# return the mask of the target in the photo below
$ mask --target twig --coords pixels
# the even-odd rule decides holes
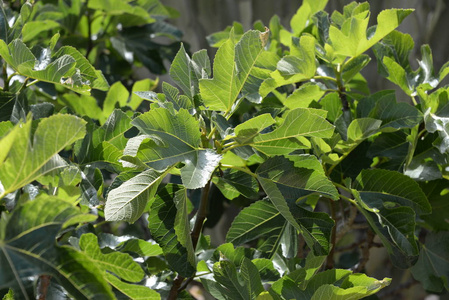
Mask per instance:
[[[357,272],[361,272],[364,268],[369,259],[370,251],[371,246],[372,248],[374,238],[374,234],[371,230],[367,230],[366,233],[367,234],[365,244],[360,246],[362,252],[362,256],[354,271]]]
[[[50,275],[41,275],[39,278],[39,283],[37,289],[37,299],[40,300],[44,300],[46,299],[49,285],[50,285],[51,277]]]
[[[338,243],[339,240],[350,230],[351,230],[358,212],[356,207],[351,205],[349,206],[350,210],[350,214],[348,219],[346,219],[344,224],[340,230],[339,231],[336,237],[336,242]]]

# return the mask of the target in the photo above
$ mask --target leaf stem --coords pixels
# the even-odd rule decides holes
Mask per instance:
[[[318,80],[329,80],[334,82],[337,83],[337,80],[335,78],[328,76],[314,76],[313,79]]]
[[[26,87],[32,86],[33,85],[39,82],[39,80],[37,79],[33,81],[26,85]]]
[[[18,91],[17,94],[20,94],[27,86],[28,82],[30,78],[28,77],[27,77],[22,85]]]
[[[207,139],[208,141],[212,138],[215,133],[217,129],[216,127],[213,127],[210,132],[207,136]]]
[[[329,200],[331,216],[335,223],[333,227],[332,226],[331,239],[331,243],[332,247],[327,257],[326,268],[327,269],[333,269],[334,267],[334,255],[336,244],[336,231],[337,221],[336,212],[336,208],[334,200],[330,199]]]
[[[345,111],[349,111],[349,105],[346,94],[346,90],[344,85],[341,72],[342,66],[339,64],[335,70],[337,87],[338,87],[338,91],[339,97],[342,103],[343,109],[342,107],[343,112]]]
[[[4,82],[4,86],[3,90],[6,91],[10,90],[9,89],[9,85],[10,77],[7,76],[7,66],[5,61],[3,61],[3,69],[2,67]]]

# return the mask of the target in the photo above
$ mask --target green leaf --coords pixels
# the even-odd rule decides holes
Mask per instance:
[[[144,272],[137,262],[136,263],[130,255],[124,253],[116,252],[105,254],[102,253],[98,244],[98,240],[97,236],[91,233],[87,233],[82,235],[79,242],[79,247],[87,256],[91,258],[100,269],[111,272],[123,279],[130,282],[138,282],[142,280],[144,276]]]
[[[383,242],[392,259],[393,264],[401,268],[406,268],[413,264],[418,254],[418,248],[414,234],[415,226],[415,215],[426,214],[431,213],[431,207],[425,195],[414,180],[398,172],[378,169],[373,170],[363,170],[355,180],[353,186],[353,192],[356,197],[362,206],[361,210]]]
[[[242,195],[249,199],[257,199],[259,195],[258,194],[258,189],[259,187],[256,179],[252,176],[244,172],[232,169],[228,169],[223,172],[223,176],[217,177],[213,177],[213,181],[215,184],[226,198],[231,200],[241,195]]]
[[[276,251],[280,241],[279,240],[285,229],[286,224],[286,220],[271,202],[260,200],[245,208],[239,213],[232,223],[230,228],[226,236],[226,242],[236,245],[241,245],[258,238],[267,238],[260,250],[266,252],[271,255]]]
[[[327,214],[311,212],[295,205],[296,200],[313,193],[319,193],[325,195],[334,199],[338,199],[338,192],[332,184],[322,172],[316,171],[305,164],[301,167],[299,163],[295,164],[288,159],[281,157],[276,157],[268,160],[259,167],[256,172],[259,182],[271,201],[284,218],[303,235],[307,243],[314,251],[318,255],[328,253],[330,233],[333,223]]]
[[[108,117],[114,110],[116,106],[117,102],[118,103],[120,107],[125,107],[130,94],[120,81],[119,81],[111,85],[111,86],[109,90],[103,103],[103,113],[104,117]]]
[[[288,112],[282,124],[270,133],[260,133],[251,140],[250,144],[256,149],[268,155],[275,155],[288,154],[298,149],[298,145],[302,144],[296,139],[303,136],[328,138],[332,136],[334,128],[323,116],[324,111],[306,108],[298,108]]]
[[[106,12],[108,15],[120,17],[121,21],[126,21],[124,26],[132,26],[141,25],[149,23],[153,23],[155,21],[149,14],[147,10],[140,6],[136,5],[131,5],[128,1],[114,0],[90,0],[88,3],[88,8],[95,10],[100,10]]]
[[[316,41],[314,37],[310,35],[304,35],[299,39],[293,39],[291,47],[291,55],[285,56],[277,63],[277,70],[271,73],[271,78],[266,79],[261,85],[259,91],[261,96],[264,97],[274,90],[278,87],[303,81],[309,79],[314,76],[317,68],[315,61],[315,43]]]
[[[193,54],[193,58],[191,59],[185,50],[185,49],[182,43],[181,47],[173,61],[170,70],[170,76],[191,100],[194,96],[199,93],[199,79],[207,79],[210,73],[210,61],[207,55],[207,50],[202,50]]]
[[[1,182],[5,190],[0,196],[1,198],[8,193],[12,192],[29,183],[37,179],[41,176],[56,169],[66,166],[66,163],[56,154],[83,137],[85,133],[85,121],[74,116],[68,115],[55,115],[41,120],[35,132],[33,137],[31,137],[31,131],[32,121],[29,120],[25,123],[20,125],[21,129],[17,129],[11,150],[5,161],[0,167],[0,174]]]
[[[300,108],[298,107],[307,108],[314,101],[318,102],[325,93],[317,84],[310,83],[312,84],[305,83],[307,84],[302,85],[283,101],[283,104],[290,109]]]
[[[402,68],[408,72],[412,70],[409,61],[409,56],[415,45],[412,37],[408,34],[400,32],[395,30],[393,31],[385,37],[384,37],[382,41],[373,46],[373,50],[378,60],[378,61],[382,62],[384,56],[390,57],[394,57],[396,61]],[[385,67],[381,62],[378,66],[378,72],[383,75],[387,76],[388,72]]]
[[[257,116],[246,121],[236,126],[234,130],[235,136],[235,140],[241,144],[252,143],[255,137],[262,131],[266,128],[274,124],[275,120],[271,116],[270,114],[264,114]]]
[[[419,258],[415,266],[411,270],[414,278],[420,281],[425,289],[432,292],[441,293],[444,289],[449,290],[448,282],[449,282],[449,254],[447,250],[449,246],[449,233],[444,231],[437,233],[431,233],[426,236],[425,243],[421,245],[421,250]]]
[[[220,285],[216,288],[219,292],[222,299],[255,299],[264,290],[262,286],[259,274],[256,266],[248,259],[244,258],[241,265],[240,272],[237,272],[237,268],[231,261],[223,260],[214,264],[213,271],[215,280]]]
[[[117,188],[111,190],[108,195],[104,211],[106,221],[127,221],[132,223],[139,219],[145,209],[147,202],[154,196],[161,181],[169,171],[169,169],[164,172],[158,172],[152,169],[148,169],[127,181]]]
[[[374,208],[366,204],[357,191],[353,189],[352,192],[355,197],[359,211],[364,215],[368,222],[381,240],[390,256],[391,261],[396,267],[405,269],[411,267],[416,261],[418,254],[418,248],[414,234],[415,230],[415,212],[411,207],[405,206],[401,206],[397,207],[397,203],[391,202],[385,204]],[[412,179],[407,177],[408,181]]]
[[[160,294],[146,286],[139,285],[127,283],[121,281],[113,275],[107,272],[106,278],[111,285],[121,293],[130,299],[141,300],[160,300],[161,298]]]
[[[376,119],[370,118],[359,118],[353,120],[350,124],[347,131],[347,136],[348,142],[353,143],[359,143],[370,136],[376,133],[381,125],[382,121]]]
[[[146,241],[139,239],[131,239],[129,240],[121,243],[117,246],[117,250],[118,250],[122,252],[130,252],[138,254],[140,256],[156,256],[164,254],[161,248],[158,244],[157,244]]]
[[[104,77],[100,76],[85,57],[73,47],[66,46],[62,48],[50,57],[49,53],[42,52],[43,60],[38,60],[26,45],[21,40],[17,39],[7,45],[2,39],[0,42],[0,54],[7,63],[16,71],[20,74],[26,77],[63,86],[83,94],[89,94],[92,82],[99,86],[107,85],[107,83],[101,83],[96,81],[104,81]]]
[[[434,141],[434,144],[442,154],[448,152],[449,148],[449,126],[448,117],[440,117],[435,114],[431,113],[429,108],[424,114],[424,119],[426,128],[428,132],[432,133],[437,132],[440,137]]]
[[[264,50],[260,36],[261,32],[252,30],[245,33],[235,46],[232,37],[220,47],[215,57],[214,64],[214,79],[200,79],[199,86],[203,102],[209,110],[213,110],[222,111],[226,113],[230,112],[235,101],[236,101],[254,66],[259,57]]]
[[[371,112],[370,112],[369,116],[373,118],[382,120],[381,131],[392,131],[404,128],[412,128],[417,125],[422,121],[423,117],[422,113],[418,109],[411,105],[403,102],[397,104],[394,94],[390,94],[380,98],[377,102],[375,106]]]
[[[188,200],[185,188],[179,185],[174,185],[170,184],[163,187],[158,193],[150,208],[149,221],[149,227],[153,237],[163,249],[164,255],[172,269],[179,273],[182,276],[187,278],[195,274],[196,266],[196,259],[190,234],[190,228],[188,216],[187,203]]]
[[[372,59],[367,55],[363,54],[361,55],[356,57],[352,59],[343,65],[342,72],[342,78],[344,82],[349,83],[353,77],[357,75],[370,61]]]
[[[309,21],[312,16],[319,11],[324,9],[327,4],[328,0],[321,0],[317,1],[311,0],[305,0],[295,14],[293,16],[290,22],[290,25],[295,36],[299,36],[302,31],[309,25]]]
[[[72,93],[67,93],[58,99],[58,100],[64,104],[72,109],[77,115],[82,116],[87,116],[93,119],[99,119],[100,123],[104,123],[106,119],[100,107],[98,106],[97,101],[94,97],[86,95],[79,95]]]
[[[8,218],[2,218],[0,222],[0,263],[2,267],[0,274],[0,289],[12,288],[19,299],[30,299],[26,289],[34,285],[33,277],[44,274],[52,276],[76,299],[114,299],[111,289],[103,277],[100,269],[84,254],[66,246],[61,247],[57,245],[56,240],[63,228],[72,224],[76,224],[80,221],[87,221],[86,215],[81,215],[78,209],[69,203],[56,198],[43,199],[39,197],[16,208]]]
[[[391,279],[387,278],[380,280],[366,276],[365,274],[351,274],[344,280],[340,287],[330,284],[326,284],[319,287],[314,293],[311,299],[314,300],[326,299],[333,300],[356,300],[361,299],[374,294],[383,288],[387,287],[390,283]]]
[[[43,21],[30,21],[25,24],[22,29],[22,41],[25,43],[31,41],[39,35],[40,33],[50,31],[55,28],[61,27],[59,23],[52,20],[45,20]]]
[[[89,132],[84,139],[76,144],[75,153],[78,159],[79,163],[86,164],[94,164],[102,167],[113,166],[114,170],[121,170],[122,166],[118,159],[123,155],[123,150],[126,146],[128,139],[123,135],[132,128],[131,119],[127,114],[117,109],[112,112],[104,124],[100,127],[94,129],[94,127],[90,122]]]
[[[384,57],[382,62],[385,67],[387,71],[388,75],[387,79],[399,86],[407,95],[411,95],[412,94],[414,89],[413,85],[409,82],[406,71],[402,68],[399,64],[389,57]]]
[[[447,222],[447,212],[449,208],[449,195],[447,192],[447,179],[440,179],[426,182],[420,182],[420,186],[423,191],[427,196],[432,207],[432,213],[429,215],[425,215],[421,218],[436,231],[444,230],[449,231],[449,222]]]
[[[431,207],[426,196],[415,181],[404,175],[398,172],[378,169],[374,169],[372,170],[363,170],[359,175],[354,182],[353,188],[358,190],[363,201],[370,207],[381,209],[383,207],[394,207],[398,206],[411,207],[418,215],[423,214],[429,214],[431,211]]]
[[[221,158],[213,149],[199,149],[201,135],[199,129],[199,123],[187,110],[181,109],[173,115],[166,108],[156,108],[134,119],[132,123],[152,140],[140,144],[139,152],[129,151],[125,150],[125,154],[137,155],[138,158],[152,168],[161,171],[179,162],[184,162],[185,166],[181,170],[181,178],[186,188],[193,189],[204,187],[210,178],[212,173],[218,165]],[[126,156],[122,159],[126,160]]]
[[[135,93],[143,91],[149,91],[155,89],[158,84],[158,79],[154,80],[148,78],[142,80],[136,81],[134,82],[131,93],[131,96],[127,105],[128,106],[133,110],[137,110],[141,103],[142,103],[142,99]],[[123,99],[118,99],[119,101],[123,101]],[[121,104],[123,102],[120,102],[120,106]]]
[[[12,289],[9,289],[7,294],[4,295],[2,299],[5,300],[14,300],[14,293]]]
[[[369,12],[366,11],[358,14],[354,14],[346,19],[341,26],[341,29],[332,24],[329,29],[329,38],[335,53],[340,54],[345,56],[356,57],[360,55],[370,48],[400,25],[403,20],[414,10],[411,9],[390,9],[381,11],[377,17],[377,26],[374,34],[368,39],[367,36],[367,28],[369,20]]]

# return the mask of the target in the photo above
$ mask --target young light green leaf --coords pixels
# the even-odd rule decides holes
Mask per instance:
[[[106,273],[106,278],[111,285],[121,293],[130,299],[141,300],[160,300],[161,298],[160,294],[156,291],[145,286],[127,283],[119,280],[119,279],[110,273]]]
[[[268,155],[277,155],[288,154],[299,148],[298,147],[298,140],[295,139],[303,136],[328,138],[332,136],[334,128],[324,117],[325,113],[324,111],[306,108],[298,108],[288,112],[282,124],[270,133],[259,134],[253,138],[250,144],[251,145],[258,150]]]
[[[295,14],[293,16],[290,22],[290,25],[295,36],[299,36],[306,26],[308,26],[310,18],[319,11],[324,9],[327,4],[328,0],[321,0],[317,1],[311,0],[305,0]]]
[[[156,256],[164,254],[161,248],[158,244],[147,241],[146,241],[139,239],[130,239],[130,240],[123,242],[118,245],[116,249],[122,252],[129,252],[136,253],[140,256],[144,257],[145,256]]]
[[[170,169],[168,169],[164,172],[158,172],[152,169],[148,169],[127,181],[117,188],[110,191],[108,195],[105,207],[105,219],[109,221],[127,221],[132,223],[139,219],[143,212],[148,201],[154,196],[161,181],[163,179]]]
[[[25,24],[22,29],[22,41],[25,43],[31,41],[42,32],[50,31],[53,29],[60,27],[60,25],[58,22],[51,20],[45,20],[41,21],[30,21]]]
[[[151,206],[149,217],[149,226],[152,236],[162,248],[168,263],[174,270],[184,277],[189,277],[195,274],[196,266],[196,259],[190,235],[190,227],[188,217],[187,202],[188,200],[185,187],[170,184],[163,187],[159,192]]]
[[[134,6],[129,3],[125,1],[117,0],[92,0],[88,2],[88,8],[96,10],[100,10],[105,12],[109,15],[114,16],[119,16],[126,17],[127,22],[126,25],[131,26],[141,25],[149,23],[153,23],[155,20],[151,18],[147,10],[140,6]]]
[[[231,111],[232,107],[249,76],[258,58],[264,50],[260,36],[261,32],[252,30],[245,33],[235,46],[232,37],[222,45],[217,52],[214,62],[214,79],[200,79],[199,86],[202,97],[206,107],[210,110],[216,110],[228,113]]]
[[[31,133],[32,120],[28,120],[17,132],[12,147],[15,151],[10,151],[9,155],[5,161],[0,167],[0,175],[1,181],[5,189],[4,193],[0,195],[1,198],[8,193],[14,191],[32,181],[49,172],[67,165],[57,154],[62,150],[84,136],[85,132],[85,121],[77,117],[69,115],[55,115],[48,118],[42,119],[37,128],[32,138]]]
[[[16,208],[9,218],[2,218],[0,222],[0,261],[2,268],[0,275],[0,289],[12,288],[19,299],[30,299],[26,289],[34,285],[32,278],[44,274],[52,276],[74,297],[78,299],[91,299],[96,298],[113,299],[114,297],[110,287],[102,276],[102,272],[86,255],[71,248],[57,246],[56,239],[64,226],[71,224],[77,224],[77,220],[88,221],[75,206],[58,198],[50,198],[44,199],[39,197]]]
[[[306,108],[314,101],[318,102],[325,93],[318,85],[313,83],[309,84],[305,83],[307,84],[302,85],[289,96],[284,100],[283,104],[290,109],[300,108]]]
[[[263,98],[278,87],[303,81],[314,76],[316,71],[315,54],[315,43],[316,41],[314,37],[310,35],[304,35],[299,39],[293,39],[291,45],[291,55],[285,56],[277,63],[277,70],[271,73],[271,78],[266,79],[260,86],[259,93]]]
[[[330,284],[326,284],[319,287],[314,293],[311,299],[314,300],[328,299],[331,300],[356,300],[361,299],[374,294],[383,288],[387,287],[390,284],[391,280],[390,278],[385,278],[382,280],[378,280],[374,278],[369,277],[364,274],[351,274],[344,280],[340,287],[335,285]]]
[[[144,276],[144,272],[140,266],[133,259],[130,255],[118,252],[103,254],[98,244],[98,240],[97,236],[91,233],[87,233],[82,235],[79,242],[79,246],[82,251],[95,262],[96,265],[105,272],[108,271],[113,273],[125,280],[131,282],[138,282],[142,280]]]
[[[347,18],[339,28],[332,24],[329,29],[329,38],[335,53],[340,54],[345,56],[356,57],[363,53],[399,26],[402,21],[414,10],[410,9],[389,9],[381,11],[377,17],[378,24],[374,35],[368,39],[367,36],[367,28],[369,20],[369,13],[365,13],[355,14]]]
[[[117,103],[121,106],[119,107],[125,107],[130,94],[120,81],[119,81],[111,85],[111,86],[109,90],[103,103],[103,113],[104,117],[108,117],[113,112],[115,108]]]

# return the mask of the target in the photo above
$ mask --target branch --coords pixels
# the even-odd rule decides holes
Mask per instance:
[[[195,250],[203,227],[204,222],[207,216],[208,201],[210,188],[211,184],[211,180],[210,180],[203,189],[202,192],[200,203],[197,214],[194,227],[191,233],[191,236],[193,247]],[[176,300],[179,292],[186,288],[187,284],[182,285],[185,279],[184,277],[178,274],[174,281],[167,300]]]
[[[356,266],[354,272],[361,272],[364,268],[369,259],[370,253],[370,248],[373,246],[374,234],[371,230],[367,230],[366,233],[366,238],[365,245],[361,245],[360,247],[362,252],[362,256],[359,262]]]

